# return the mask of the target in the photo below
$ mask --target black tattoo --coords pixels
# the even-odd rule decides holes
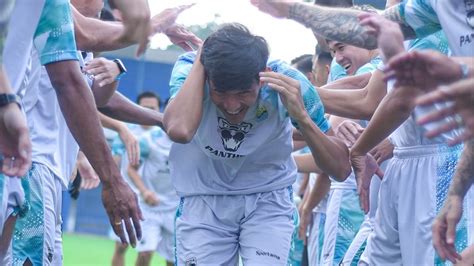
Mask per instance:
[[[406,22],[401,16],[399,9],[399,4],[394,6],[386,9],[382,14],[384,17],[399,24],[402,32],[406,40],[407,39],[412,39],[416,38],[416,35],[414,31]]]
[[[371,50],[377,48],[377,41],[374,35],[368,34],[365,27],[361,26],[358,19],[358,15],[370,10],[362,8],[334,8],[315,5],[310,5],[302,3],[296,3],[290,6],[289,18],[294,20],[313,30],[313,32],[327,39],[333,40]],[[399,12],[398,5],[384,11],[383,15],[389,19],[399,23],[405,38],[412,38],[415,36],[413,30],[403,22]]]
[[[472,139],[464,143],[464,147],[461,158],[458,163],[455,174],[452,181],[448,194],[454,196],[464,197],[471,186],[474,182],[474,140]]]

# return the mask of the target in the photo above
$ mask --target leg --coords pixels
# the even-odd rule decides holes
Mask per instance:
[[[152,251],[146,251],[144,252],[139,252],[138,255],[136,263],[136,266],[146,266],[150,265],[151,259],[153,255],[154,252]]]
[[[290,189],[286,188],[269,192],[245,195],[245,205],[248,206],[245,217],[242,221],[239,241],[242,260],[244,265],[287,265],[291,242],[292,234],[298,223],[298,216],[292,200]]]
[[[123,244],[120,242],[115,242],[115,247],[111,265],[114,266],[123,266],[125,265],[124,260],[125,254],[127,250],[128,246],[128,244]]]
[[[242,196],[192,196],[182,198],[176,214],[175,226],[176,248],[175,257],[177,265],[213,265],[217,262],[223,265],[236,265],[238,258],[238,240],[239,222],[242,216],[242,211],[243,207]]]

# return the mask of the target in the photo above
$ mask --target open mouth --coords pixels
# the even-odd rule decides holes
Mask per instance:
[[[239,110],[231,112],[232,111],[227,111],[226,109],[226,113],[230,115],[235,115],[239,114],[242,110],[243,109],[239,109]]]
[[[351,64],[349,63],[345,64],[344,63],[343,67],[347,72],[351,66]]]

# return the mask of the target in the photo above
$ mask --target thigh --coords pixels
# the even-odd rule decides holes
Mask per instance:
[[[143,210],[143,214],[146,219],[141,224],[143,234],[141,240],[137,244],[136,250],[139,252],[155,251],[158,244],[161,239],[160,219],[157,214],[153,214]]]
[[[182,198],[176,214],[175,227],[175,263],[178,265],[234,265],[238,262],[238,235],[239,225],[236,218],[223,211],[227,202],[231,205],[236,202],[228,202],[232,201],[232,197],[216,196],[193,196]]]
[[[239,242],[241,255],[244,265],[286,265],[288,260],[292,236],[294,230],[298,223],[298,215],[293,203],[290,189],[286,188],[275,191],[246,196],[246,205],[251,207],[247,209],[245,218],[241,225],[241,229]]]

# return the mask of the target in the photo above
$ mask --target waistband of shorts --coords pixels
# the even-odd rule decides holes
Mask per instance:
[[[463,148],[462,144],[450,147],[450,146],[443,144],[436,144],[434,145],[423,145],[403,147],[395,147],[393,154],[394,154],[394,157],[398,158],[417,157],[430,156],[449,153],[460,152]]]

